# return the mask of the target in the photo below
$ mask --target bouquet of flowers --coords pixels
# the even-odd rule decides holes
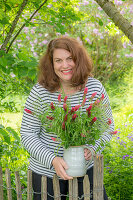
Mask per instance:
[[[108,129],[111,123],[111,119],[107,118],[105,110],[107,105],[104,105],[102,102],[104,98],[104,94],[98,99],[93,103],[91,103],[93,98],[95,97],[97,93],[93,93],[89,100],[90,103],[86,109],[84,108],[87,98],[86,100],[86,96],[88,89],[89,88],[85,88],[84,91],[83,99],[81,105],[76,105],[75,107],[71,107],[71,106],[67,99],[67,96],[61,98],[61,94],[59,94],[58,99],[58,103],[56,106],[53,101],[52,103],[51,101],[50,105],[46,105],[47,107],[46,112],[42,115],[38,116],[42,123],[45,127],[46,131],[51,133],[51,132],[56,136],[51,138],[54,141],[59,141],[61,146],[62,145],[65,149],[71,146],[79,146],[87,144],[91,144],[93,145],[95,144],[95,140],[99,139],[104,132]],[[25,109],[25,111],[31,114],[36,115],[36,114],[27,109]],[[111,133],[116,135],[116,132]],[[63,104],[63,106],[61,106],[61,101]]]

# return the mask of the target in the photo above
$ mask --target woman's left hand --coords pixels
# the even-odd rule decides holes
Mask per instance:
[[[85,160],[91,160],[92,158],[92,154],[90,150],[86,148],[84,150],[84,154]],[[93,151],[93,156],[95,153],[95,152],[92,148],[91,150]]]

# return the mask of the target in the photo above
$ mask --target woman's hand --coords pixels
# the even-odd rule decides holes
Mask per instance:
[[[57,175],[61,177],[62,179],[67,180],[73,179],[73,177],[68,176],[65,170],[69,168],[68,167],[66,163],[63,159],[59,157],[55,157],[52,162],[52,163]]]
[[[91,160],[92,158],[92,154],[90,150],[86,148],[84,150],[84,156],[86,160]],[[95,152],[91,147],[92,152],[93,150],[93,154],[94,156]]]

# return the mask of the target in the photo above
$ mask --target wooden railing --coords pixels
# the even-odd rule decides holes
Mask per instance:
[[[96,200],[103,200],[103,155],[95,155],[94,158],[93,178],[93,199]],[[14,200],[12,197],[12,191],[13,189],[11,185],[11,179],[10,170],[7,168],[5,171],[6,182],[6,186],[5,188],[3,184],[3,175],[2,168],[0,168],[0,200],[5,200],[3,196],[3,189],[5,189],[6,187],[7,192],[7,200]],[[78,185],[77,178],[73,178],[73,180],[69,180],[69,192],[67,196],[68,196],[69,200],[74,200],[83,199],[78,197]],[[84,200],[90,200],[91,193],[89,189],[90,187],[90,183],[88,177],[88,175],[85,175],[83,181],[83,190],[84,194],[83,195]],[[32,181],[32,171],[28,170],[27,177],[27,200],[32,200],[33,196]],[[57,200],[61,200],[60,188],[59,187],[59,180],[57,176],[58,175],[54,175],[53,179],[54,199]],[[16,194],[17,200],[22,200],[22,194],[20,178],[18,170],[17,172],[15,172]],[[43,200],[47,200],[47,178],[46,176],[42,176],[41,191],[41,199]]]

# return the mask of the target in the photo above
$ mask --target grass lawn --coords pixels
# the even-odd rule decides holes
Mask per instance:
[[[0,113],[0,124],[1,124],[6,127],[10,127],[9,126],[16,130],[17,131],[21,130],[20,129],[22,118],[22,113]]]

